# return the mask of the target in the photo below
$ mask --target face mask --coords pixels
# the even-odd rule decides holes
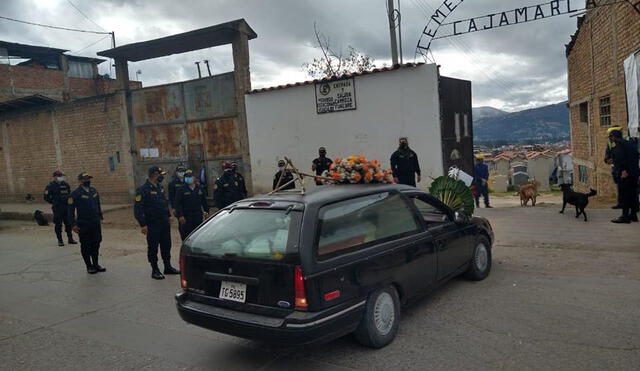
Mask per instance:
[[[326,156],[326,152],[319,152],[319,156],[321,157],[325,157]]]
[[[159,183],[163,181],[164,180],[164,176],[163,175],[159,175],[157,179],[157,180]]]
[[[185,184],[193,184],[193,177],[185,177],[184,180]]]
[[[90,187],[91,181],[89,180],[85,181],[82,182],[83,186],[88,187]]]
[[[64,181],[66,179],[63,177],[57,177],[56,180],[59,184],[60,183]]]
[[[408,143],[404,142],[403,141],[400,145],[401,148],[406,149],[408,148]]]
[[[185,172],[177,172],[176,174],[178,177],[183,178],[185,174]]]

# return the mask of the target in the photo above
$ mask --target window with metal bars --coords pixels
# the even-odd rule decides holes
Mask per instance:
[[[610,126],[611,124],[611,113],[610,96],[605,96],[607,97],[600,98],[600,125],[603,126]]]

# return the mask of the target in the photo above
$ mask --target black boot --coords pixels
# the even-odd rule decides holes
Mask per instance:
[[[91,266],[87,266],[87,273],[90,274],[96,274],[98,271],[94,266],[90,265]]]
[[[632,213],[630,216],[629,220],[633,222],[637,222],[639,221],[637,213]]]
[[[180,274],[180,271],[176,269],[171,266],[170,260],[165,260],[164,263],[164,274],[172,274],[170,275]]]
[[[163,274],[160,271],[158,267],[157,262],[153,262],[152,264],[151,262],[152,272],[151,276],[153,279],[160,280],[161,280],[165,278]]]
[[[611,220],[612,223],[621,224],[628,224],[632,221],[631,220],[628,216],[623,215],[616,219]]]
[[[67,234],[68,238],[68,243],[72,245],[77,243],[73,238],[72,232]]]
[[[612,209],[622,209],[622,205],[618,204],[613,206],[612,205]]]
[[[58,239],[58,245],[59,247],[63,247],[64,245],[64,243],[62,239]]]
[[[97,272],[105,272],[106,270],[107,269],[103,267],[98,264],[98,254],[94,254],[93,256],[92,254],[92,259],[93,265]]]

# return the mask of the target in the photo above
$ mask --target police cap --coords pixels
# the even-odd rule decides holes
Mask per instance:
[[[166,173],[166,171],[161,168],[157,166],[151,166],[148,171],[148,175],[152,175],[157,173],[161,175],[165,175]]]
[[[53,172],[53,176],[56,177],[64,176],[64,173],[62,172],[63,171],[57,170]]]
[[[277,164],[278,164],[278,167],[282,167],[285,166],[285,161],[283,160],[279,160]]]
[[[86,172],[83,172],[78,175],[78,180],[87,180],[93,178],[90,174]]]

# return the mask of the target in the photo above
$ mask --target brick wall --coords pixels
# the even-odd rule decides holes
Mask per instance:
[[[575,41],[567,57],[568,65],[569,96],[572,142],[572,151],[575,163],[574,176],[575,189],[585,192],[590,188],[596,188],[601,199],[615,199],[615,186],[611,178],[610,167],[603,162],[607,139],[606,131],[610,126],[601,126],[600,100],[605,97],[609,97],[611,106],[611,124],[626,127],[627,119],[623,60],[640,48],[640,16],[627,2],[615,5],[600,7],[589,11],[577,33]],[[589,117],[588,123],[580,123],[580,105],[587,101]],[[578,166],[586,166],[588,175],[587,182],[580,182]],[[601,0],[598,4],[612,2],[612,0]]]
[[[14,99],[35,94],[43,95],[59,101],[65,101],[78,99],[111,93],[115,92],[117,88],[116,80],[99,78],[94,79],[67,77],[68,89],[65,89],[65,76],[62,70],[55,70],[22,66],[18,66],[0,65],[0,102]],[[140,82],[132,81],[129,85],[131,89],[137,89],[143,87]]]
[[[131,200],[133,189],[128,128],[123,123],[124,94],[119,93],[58,104],[44,108],[38,108],[0,115],[0,137],[2,145],[0,161],[0,201],[21,200],[29,192],[42,201],[42,191],[51,178],[52,172],[59,168],[67,174],[68,181],[73,187],[77,186],[77,174],[83,171],[88,171],[94,176],[93,183],[100,193],[105,202],[127,202]],[[109,156],[114,157],[115,169],[111,170],[109,164]],[[120,162],[116,161],[119,154]]]

